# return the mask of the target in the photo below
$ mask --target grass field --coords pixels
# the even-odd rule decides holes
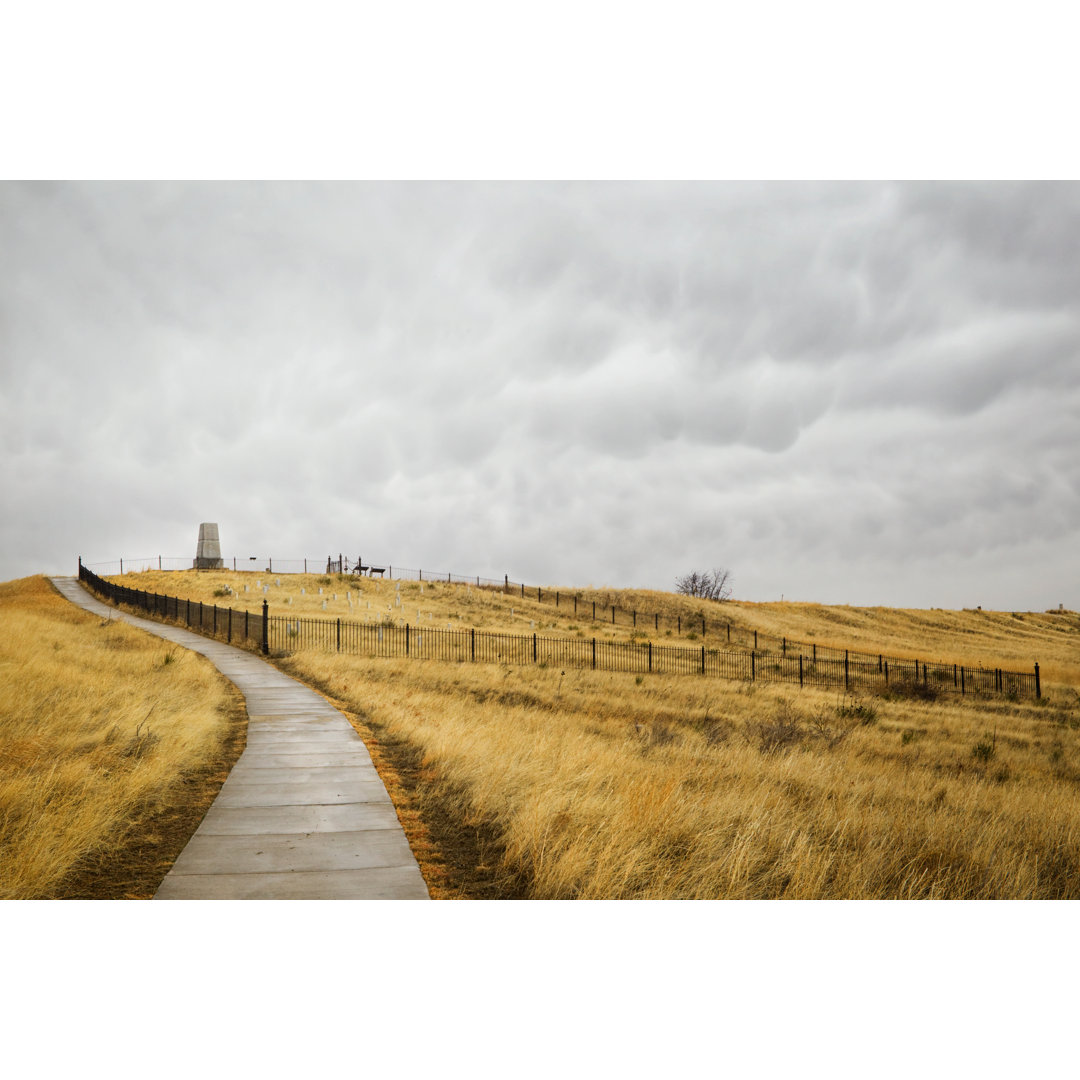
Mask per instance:
[[[99,619],[68,602],[43,576],[0,583],[0,899],[151,897],[205,812],[243,746],[246,723],[240,697],[204,659],[116,621]]]
[[[673,678],[545,668],[380,660],[298,651],[274,661],[340,703],[372,747],[435,896],[647,898],[1074,898],[1080,895],[1080,833],[1074,809],[1080,786],[1080,620],[1073,614],[895,611],[800,604],[725,604],[733,621],[806,640],[993,666],[1043,665],[1045,696],[1041,702],[888,696],[852,698],[819,691],[753,686],[691,676]],[[406,618],[411,622],[526,631],[530,624],[563,632],[630,637],[632,629],[587,623],[553,606],[458,585],[401,583],[401,614],[395,617],[396,583],[328,579],[261,576],[273,609],[333,617]],[[241,596],[251,574],[125,574],[125,585],[210,600],[226,584]],[[696,610],[701,603],[660,593],[619,594],[618,604],[643,610]],[[250,587],[249,604],[260,607],[263,594]]]
[[[257,612],[266,598],[273,614],[376,622],[387,619],[416,626],[467,628],[523,634],[534,632],[624,641],[653,641],[657,643],[700,643],[700,618],[729,621],[734,628],[835,647],[890,653],[902,657],[1031,672],[1039,661],[1044,680],[1080,687],[1080,617],[1071,612],[1024,613],[839,607],[802,603],[753,603],[734,601],[721,604],[650,590],[577,589],[578,611],[574,613],[571,592],[564,590],[559,608],[554,605],[555,588],[545,589],[543,602],[495,589],[440,582],[388,581],[343,575],[271,575],[226,571],[143,571],[109,578],[130,587]],[[614,626],[604,614],[613,602],[625,611],[643,612],[636,628],[621,618]],[[643,614],[660,614],[660,629],[656,631]],[[682,634],[670,627],[679,616],[683,622]],[[592,602],[597,604],[598,619],[591,620]]]

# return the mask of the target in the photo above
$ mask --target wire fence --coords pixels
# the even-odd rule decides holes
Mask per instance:
[[[895,672],[913,664],[921,673],[923,661],[808,642],[732,624],[719,603],[717,613],[685,610],[658,612],[626,607],[617,603],[608,589],[555,589],[512,581],[506,576],[501,580],[476,575],[402,567],[349,557],[341,553],[321,559],[224,558],[223,569],[244,570],[282,574],[323,574],[340,573],[384,576],[390,579],[473,585],[554,607],[594,623],[657,633],[667,632],[701,638],[710,650],[732,646],[751,653],[778,654],[786,661],[796,662],[801,655],[805,664],[822,665],[830,661],[861,665],[868,671],[874,664],[884,678],[886,664]],[[156,556],[148,558],[115,560],[111,562],[86,564],[102,575],[136,573],[145,570],[194,570],[194,558]],[[931,664],[931,669],[951,670],[951,665]]]
[[[280,558],[269,556],[223,556],[221,569],[239,572],[286,574],[322,574],[343,573],[361,576],[383,576],[391,579],[429,581],[509,588],[508,579],[499,580],[454,572],[428,570],[395,566],[389,563],[355,558],[339,553],[322,558]],[[124,558],[81,564],[102,576],[130,574],[156,570],[165,571],[207,570],[195,565],[195,557],[157,556]]]
[[[358,656],[574,668],[647,674],[710,676],[752,682],[778,682],[806,686],[925,694],[1002,695],[1016,699],[1041,696],[1039,665],[1030,673],[896,658],[845,651],[842,656],[806,656],[800,651],[773,651],[723,644],[693,647],[646,642],[508,634],[464,629],[421,628],[391,623],[360,623],[349,620],[271,615],[265,599],[259,614],[154,593],[107,581],[79,562],[79,579],[108,601],[132,607],[159,618],[172,620],[209,636],[283,655],[304,648]]]

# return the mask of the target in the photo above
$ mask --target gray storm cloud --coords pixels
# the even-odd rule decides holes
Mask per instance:
[[[123,555],[190,554],[199,521],[218,520],[225,547],[299,557],[350,546],[403,565],[555,583],[666,586],[684,569],[722,564],[734,568],[738,595],[914,605],[1079,606],[1080,451],[1080,184],[679,184],[5,183],[0,185],[0,436],[4,457],[3,578]]]

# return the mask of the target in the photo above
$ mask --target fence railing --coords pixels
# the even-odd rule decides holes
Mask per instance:
[[[321,558],[292,558],[237,556],[222,557],[223,569],[235,572],[250,572],[284,574],[308,574],[357,573],[362,565],[366,574],[374,567],[376,572],[392,579],[449,582],[480,586],[503,587],[506,580],[491,579],[476,575],[402,567],[383,562],[356,558],[339,553]],[[194,557],[157,556],[125,558],[81,564],[101,575],[135,573],[154,570],[165,571],[181,571],[197,569]]]
[[[1041,697],[1039,666],[1029,673],[847,653],[841,657],[823,656],[808,659],[804,654],[742,648],[737,645],[691,647],[644,642],[506,634],[485,631],[421,628],[387,622],[375,623],[271,615],[265,599],[259,614],[152,593],[104,580],[79,562],[79,578],[103,598],[179,623],[206,635],[256,647],[265,654],[308,648],[353,655],[486,663],[527,664],[637,673],[701,675],[748,681],[776,682],[830,688],[877,690],[898,689],[922,693],[1000,694],[1016,698]]]
[[[371,564],[391,579],[454,583],[484,587],[572,612],[574,616],[597,624],[690,635],[692,640],[699,636],[711,650],[717,641],[722,648],[734,646],[751,653],[778,654],[785,660],[796,661],[800,655],[805,664],[817,665],[831,661],[862,665],[876,665],[883,678],[887,664],[891,671],[904,671],[906,665],[921,673],[923,660],[817,644],[732,624],[720,604],[717,613],[662,613],[626,607],[614,602],[606,589],[557,589],[514,582],[506,576],[501,580],[474,575],[403,567],[353,559],[340,553],[321,559],[257,559],[233,557],[224,559],[225,568],[240,571],[261,567],[259,572],[328,574],[356,572],[361,565],[368,572]],[[194,569],[193,558],[159,557],[117,560],[112,562],[85,564],[104,574],[117,567],[120,574],[150,569],[181,570]],[[931,669],[951,670],[951,665],[931,664]],[[1020,673],[1031,679],[1032,673]]]

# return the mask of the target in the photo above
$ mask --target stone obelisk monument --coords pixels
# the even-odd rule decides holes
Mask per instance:
[[[194,565],[194,569],[224,569],[220,548],[219,532],[217,523],[201,523],[199,529],[198,545]]]

